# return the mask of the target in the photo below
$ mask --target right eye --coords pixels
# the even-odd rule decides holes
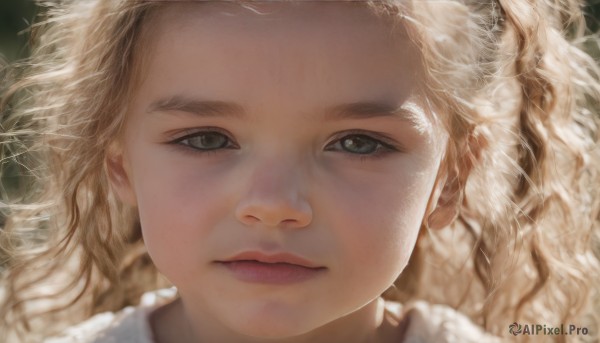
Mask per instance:
[[[208,152],[216,152],[216,150],[225,149],[231,149],[236,147],[228,136],[218,131],[199,131],[201,132],[196,132],[177,139],[171,143],[181,145],[194,150],[199,153]]]

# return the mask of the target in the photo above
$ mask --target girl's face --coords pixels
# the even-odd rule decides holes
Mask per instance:
[[[197,336],[230,337],[239,342],[246,336],[269,338],[315,338],[343,331],[355,338],[377,325],[378,296],[391,286],[408,262],[432,191],[446,139],[423,109],[417,89],[419,65],[414,48],[403,33],[359,4],[350,2],[254,4],[257,12],[233,3],[210,2],[167,5],[148,29],[151,45],[140,51],[148,56],[143,80],[131,104],[125,129],[123,154],[116,160],[123,169],[124,183],[116,185],[116,191],[139,210],[145,244],[157,268],[180,290],[183,316],[195,326]],[[309,262],[314,268],[253,262],[225,263],[244,251],[254,253],[238,260],[265,260],[259,255],[292,254]]]

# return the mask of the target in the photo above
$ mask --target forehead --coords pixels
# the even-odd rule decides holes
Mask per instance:
[[[160,6],[150,25],[150,40],[167,48],[183,43],[191,47],[202,45],[205,53],[216,52],[218,48],[236,47],[240,50],[250,51],[268,44],[271,51],[295,50],[331,52],[331,48],[338,49],[340,57],[346,58],[357,55],[356,50],[369,50],[374,56],[384,48],[386,53],[395,52],[397,57],[415,57],[415,50],[406,35],[403,27],[391,18],[376,14],[363,1],[316,1],[297,0],[293,1],[260,1],[245,3],[226,1],[167,2]],[[279,56],[271,55],[274,59]]]
[[[183,23],[188,20],[217,23],[221,22],[237,28],[242,28],[259,23],[274,24],[284,21],[286,25],[304,29],[320,24],[321,19],[326,19],[330,27],[352,24],[364,27],[373,25],[380,26],[384,20],[391,24],[391,18],[383,15],[376,15],[374,10],[364,1],[297,0],[237,1],[169,1],[161,3],[159,12],[164,21],[169,21],[174,19]]]
[[[218,1],[198,1],[194,2],[170,2],[160,7],[147,26],[151,46],[145,49],[149,63],[146,83],[155,97],[182,94],[189,97],[230,100],[251,105],[263,101],[273,108],[275,100],[301,110],[310,105],[330,107],[336,104],[364,100],[382,101],[397,98],[400,93],[407,98],[418,79],[419,65],[416,50],[406,36],[402,26],[387,17],[378,16],[363,3],[355,1],[278,1],[242,3]]]

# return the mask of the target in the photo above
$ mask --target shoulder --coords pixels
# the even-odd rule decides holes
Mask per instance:
[[[143,343],[152,343],[153,341],[151,328],[148,321],[149,313],[158,307],[175,298],[177,292],[173,289],[166,289],[144,294],[139,306],[135,307],[128,307],[116,313],[108,312],[98,314],[81,323],[69,328],[64,331],[62,335],[57,337],[46,339],[43,343],[116,343],[120,342]]]
[[[113,313],[107,312],[98,314],[81,323],[71,327],[64,331],[61,336],[46,339],[43,343],[73,343],[77,342],[86,343],[104,343],[124,341],[139,343],[148,343],[152,342],[147,335],[148,331],[143,329],[143,309],[128,307],[117,313]]]
[[[398,303],[390,302],[386,302],[386,307],[390,313],[395,314],[404,323],[403,327],[404,333],[404,343],[444,342],[487,343],[492,343],[501,342],[501,339],[486,332],[464,315],[447,306],[430,304],[423,301],[418,301],[402,306]]]

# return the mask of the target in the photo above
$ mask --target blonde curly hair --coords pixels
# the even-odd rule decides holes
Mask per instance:
[[[457,308],[490,332],[506,337],[509,323],[579,323],[597,334],[598,299],[594,285],[600,284],[598,221],[600,210],[600,166],[598,101],[600,97],[599,69],[585,49],[597,48],[597,40],[587,34],[579,0],[459,0],[437,1],[364,0],[364,4],[383,17],[402,24],[420,50],[424,73],[423,91],[432,110],[446,114],[442,123],[451,137],[438,177],[447,195],[436,206],[454,206],[457,218],[444,230],[430,230],[428,226],[437,219],[429,212],[423,221],[419,240],[406,270],[384,297],[404,302],[421,299]],[[32,27],[34,50],[29,59],[4,69],[0,103],[0,161],[10,160],[28,174],[18,197],[3,191],[5,202],[0,204],[6,218],[0,233],[0,339],[34,341],[99,312],[117,310],[136,303],[143,292],[167,285],[144,250],[137,212],[119,202],[109,186],[106,158],[109,147],[120,136],[128,101],[142,75],[149,24],[166,2],[144,0],[41,1],[46,9],[43,19]],[[557,336],[557,342],[579,337]],[[252,1],[239,1],[249,7]]]

